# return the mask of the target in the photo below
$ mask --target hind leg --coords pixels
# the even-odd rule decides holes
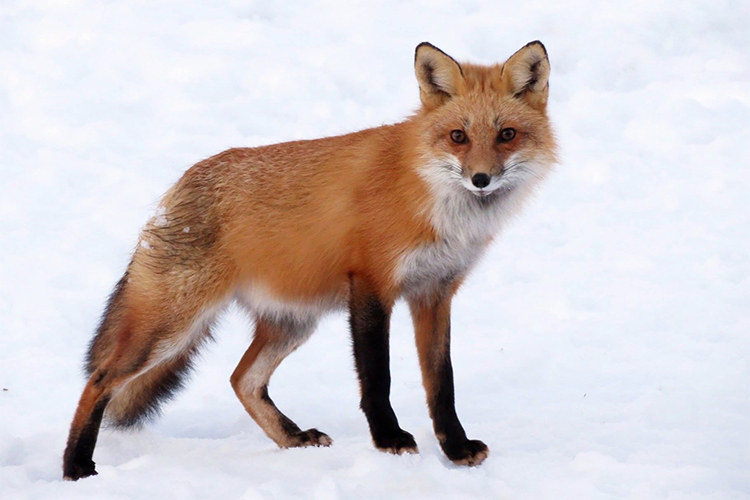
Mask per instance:
[[[71,425],[68,439],[63,459],[63,475],[66,480],[75,480],[97,474],[92,458],[104,412],[113,392],[126,381],[128,377],[137,372],[141,364],[139,358],[145,358],[147,354],[144,349],[137,353],[131,347],[129,342],[122,342],[102,366],[94,371],[88,381],[81,396]]]
[[[64,479],[75,480],[96,474],[92,457],[103,416],[117,426],[128,427],[157,412],[159,401],[168,397],[180,386],[182,375],[189,369],[191,356],[209,333],[209,326],[220,305],[200,306],[171,301],[168,309],[152,307],[148,309],[125,303],[122,308],[125,312],[111,322],[105,320],[106,330],[97,338],[108,339],[112,350],[100,354],[90,366],[93,370],[79,401],[71,427],[63,460]],[[138,321],[129,320],[135,316],[142,318]],[[91,352],[97,351],[95,342]]]
[[[96,475],[95,464],[92,459],[105,407],[108,402],[108,398],[101,390],[97,390],[90,381],[87,385],[81,397],[70,431],[64,457],[63,473],[64,479],[76,481],[81,478]]]
[[[259,317],[256,321],[254,340],[243,356],[231,377],[232,387],[246,410],[270,438],[283,448],[311,446],[328,446],[333,443],[330,437],[316,429],[302,430],[290,419],[279,410],[268,395],[268,383],[271,376],[282,360],[303,343],[313,331],[316,321],[312,320],[284,319],[271,319]]]

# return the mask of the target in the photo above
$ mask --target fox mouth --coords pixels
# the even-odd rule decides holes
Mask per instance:
[[[473,191],[475,190],[470,190],[471,194],[472,194],[477,197],[482,198],[486,197],[494,193],[495,193],[496,190],[489,190],[479,189],[481,190]]]
[[[471,180],[465,178],[461,180],[461,185],[468,191],[473,195],[479,197],[485,197],[499,190],[504,184],[495,179],[486,186],[480,188],[473,185]]]
[[[496,201],[509,195],[518,187],[517,183],[504,179],[499,179],[499,182],[490,184],[490,185],[484,188],[477,188],[472,185],[467,185],[467,183],[462,183],[464,188],[471,194],[473,198],[483,206],[487,206],[494,203]]]
[[[508,191],[502,187],[498,187],[493,189],[485,189],[487,188],[479,189],[467,189],[471,194],[473,199],[482,206],[489,206],[494,205],[495,202],[501,198],[501,193]]]
[[[478,188],[472,185],[470,181],[462,182],[464,188],[468,191],[474,196],[478,198],[486,198],[490,196],[501,192],[509,188],[508,184],[504,182],[498,182],[496,181],[487,186],[482,188]]]

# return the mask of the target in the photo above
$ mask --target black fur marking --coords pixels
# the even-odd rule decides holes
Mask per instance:
[[[535,45],[539,45],[542,49],[544,53],[546,59],[548,59],[548,54],[546,48],[542,42],[538,40],[537,40],[530,42],[525,45],[520,49],[515,52],[514,53],[509,59],[510,59],[517,54],[530,46]]]
[[[452,57],[437,47],[428,42],[422,42],[418,44],[415,50],[415,63],[416,63],[419,50],[421,47],[426,46],[431,48],[439,52],[454,62],[458,67],[461,75],[464,76],[462,68],[460,64]],[[539,43],[541,42],[536,42]]]
[[[437,94],[450,98],[451,94],[447,90],[440,87],[434,75],[436,68],[431,62],[426,61],[422,64],[422,68],[425,74],[426,82],[429,87],[431,92]],[[415,51],[415,66],[417,62],[417,57],[420,47],[427,46],[441,53],[455,63],[458,68],[461,75],[463,76],[463,71],[459,63],[449,55],[431,44],[427,42],[422,42],[417,47]]]
[[[92,459],[104,411],[109,401],[109,397],[103,396],[96,404],[89,418],[89,419],[78,434],[70,436],[67,444],[63,459],[63,471],[64,477],[74,480],[97,474],[95,470],[95,464]]]
[[[450,94],[438,86],[438,85],[434,77],[434,73],[435,69],[430,63],[424,63],[423,67],[426,73],[427,80],[432,92],[435,93],[440,94],[448,98],[450,97]]]
[[[434,360],[437,362],[436,391],[429,404],[434,423],[435,431],[437,435],[445,437],[444,442],[449,443],[461,442],[466,440],[466,434],[458,418],[455,407],[454,387],[452,365],[450,355],[450,325],[448,324],[444,336],[446,344],[444,347],[445,353],[442,359]]]
[[[107,370],[102,370],[98,375],[94,381],[93,380],[94,385],[99,385],[106,376],[108,372]]]
[[[264,385],[261,391],[260,399],[270,406],[275,410],[282,429],[291,440],[292,444],[288,446],[294,447],[314,445],[315,446],[329,446],[332,441],[326,434],[314,428],[303,431],[290,419],[278,409],[268,394],[268,386]]]
[[[537,83],[539,79],[538,69],[543,59],[548,61],[548,54],[545,46],[540,41],[536,40],[526,44],[526,45],[514,53],[509,59],[510,60],[517,54],[530,46],[535,45],[540,46],[544,54],[544,58],[536,60],[535,62],[531,64],[529,68],[530,76],[526,83],[514,94],[513,98],[521,98],[526,91],[527,91]],[[504,64],[501,72],[501,76],[504,74],[505,68]],[[549,83],[547,83],[548,88]]]
[[[541,59],[536,61],[532,64],[529,69],[531,75],[529,79],[526,84],[526,88],[532,88],[538,82],[539,78],[538,70],[541,63]]]
[[[283,431],[290,436],[300,435],[302,431],[296,424],[279,410],[278,409],[268,394],[268,388],[266,384],[261,391],[261,399],[275,409],[279,417],[279,421]]]
[[[430,86],[438,88],[437,87],[437,85],[434,79],[434,73],[435,69],[430,63],[426,63],[422,66],[426,74],[426,78]]]
[[[118,429],[137,428],[142,426],[146,423],[154,420],[161,415],[161,406],[175,397],[178,392],[184,388],[194,367],[194,358],[200,349],[211,337],[210,330],[201,335],[201,339],[186,352],[173,360],[167,361],[169,368],[158,380],[153,381],[150,386],[141,388],[144,392],[135,396],[143,399],[138,399],[138,404],[133,404],[126,415],[120,416],[116,419],[108,419],[106,423],[108,427]],[[152,369],[164,369],[164,365],[160,365]],[[132,381],[137,384],[137,378]],[[147,371],[145,375],[151,375]]]
[[[167,372],[156,384],[148,389],[149,393],[146,400],[139,405],[132,407],[129,412],[116,420],[112,419],[107,421],[108,427],[119,429],[136,428],[143,426],[147,422],[155,420],[161,415],[161,405],[174,398],[177,392],[185,387],[186,379],[192,368],[192,360],[185,358],[181,358],[172,369]]]
[[[514,98],[519,98],[523,96],[523,94],[532,90],[539,80],[539,66],[543,59],[538,59],[529,66],[529,75],[527,80],[519,89],[514,95]]]
[[[489,452],[488,448],[485,443],[479,440],[466,440],[460,441],[441,441],[441,447],[448,458],[453,461],[466,461],[466,465],[476,465],[482,460],[477,460],[477,456],[482,454],[486,457]]]
[[[148,337],[146,345],[138,346],[139,353],[136,359],[130,364],[121,369],[119,375],[123,375],[135,373],[146,365],[153,352],[153,351],[158,339],[166,332],[166,328],[162,327],[159,327],[152,332]]]
[[[446,331],[434,337],[444,339],[444,353],[441,358],[431,360],[436,366],[435,394],[427,401],[433,421],[435,433],[446,456],[453,461],[465,461],[468,466],[482,461],[475,458],[483,453],[489,453],[486,445],[480,441],[468,439],[456,413],[453,374],[450,352],[450,321],[445,324]],[[435,316],[433,320],[434,324],[439,324]],[[436,308],[433,314],[437,314]]]
[[[546,58],[548,58],[548,54],[546,48],[542,42],[538,40],[536,40],[526,44],[523,48],[530,47],[528,46],[535,45],[539,45],[542,49]]]
[[[350,325],[352,336],[354,357],[361,388],[361,400],[360,407],[364,412],[368,422],[373,440],[378,448],[392,448],[415,447],[413,440],[406,439],[407,433],[400,428],[389,399],[391,381],[389,367],[389,328],[390,312],[377,296],[356,289],[355,281],[353,278],[350,305]]]
[[[316,446],[328,446],[328,444],[325,444],[321,441],[327,439],[330,444],[330,437],[324,433],[318,430],[313,428],[305,431],[301,431],[294,436],[299,439],[299,443],[306,446],[306,445],[313,444]]]

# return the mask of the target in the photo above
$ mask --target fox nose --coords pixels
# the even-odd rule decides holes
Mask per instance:
[[[474,186],[481,189],[484,188],[490,184],[490,176],[485,173],[477,173],[472,176],[471,181]]]

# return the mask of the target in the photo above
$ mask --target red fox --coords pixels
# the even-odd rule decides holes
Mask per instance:
[[[330,446],[332,439],[316,429],[302,430],[276,407],[268,392],[269,379],[279,364],[311,335],[323,313],[348,309],[361,401],[375,447],[391,453],[418,453],[414,437],[400,427],[390,403],[389,318],[395,301],[403,297],[410,306],[429,411],[441,449],[455,464],[478,465],[490,454],[482,441],[468,439],[455,410],[450,345],[450,300],[494,236],[556,162],[556,147],[546,110],[550,67],[545,47],[538,40],[525,45],[504,63],[486,66],[458,62],[428,42],[417,45],[414,64],[422,107],[406,121],[336,137],[229,150],[195,164],[164,196],[154,217],[146,225],[124,275],[116,285],[88,351],[85,367],[89,376],[74,415],[63,460],[63,477],[71,481],[96,474],[93,453],[103,417],[115,427],[133,427],[158,414],[160,404],[182,386],[193,356],[210,336],[215,317],[233,300],[254,316],[254,339],[231,376],[232,387],[248,413],[279,447]]]

